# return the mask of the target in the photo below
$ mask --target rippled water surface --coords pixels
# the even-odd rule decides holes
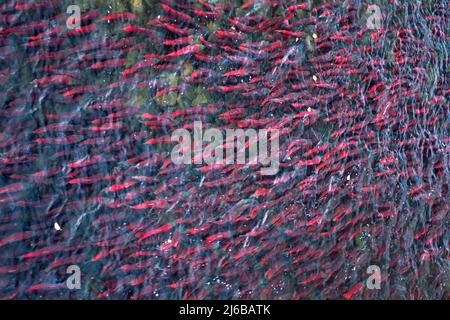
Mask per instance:
[[[448,1],[335,1],[207,0],[51,1],[1,0],[0,9],[0,298],[10,299],[448,299],[450,294],[449,271],[450,153],[449,54],[450,6]],[[274,175],[260,175],[261,164],[179,164],[173,163],[171,133],[180,128],[193,132],[194,121],[201,121],[204,129],[232,129],[279,130],[279,171]],[[368,267],[381,270],[380,289],[369,288],[378,274],[367,274]],[[81,15],[77,28],[77,9]]]

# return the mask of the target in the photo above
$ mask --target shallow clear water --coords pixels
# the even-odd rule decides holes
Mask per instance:
[[[450,147],[449,60],[449,1],[379,1],[377,9],[362,1],[248,1],[80,1],[81,27],[70,29],[74,12],[66,13],[71,1],[5,1],[0,4],[0,247],[0,296],[5,299],[445,299],[449,298],[449,158]],[[261,164],[237,163],[212,167],[204,163],[180,165],[173,164],[171,134],[182,127],[192,132],[194,121],[201,121],[204,129],[279,129],[279,171],[274,175],[260,175]],[[381,272],[380,289],[369,289],[371,281],[368,266],[377,266]],[[77,285],[69,266],[80,271],[80,289],[69,289],[68,282]]]

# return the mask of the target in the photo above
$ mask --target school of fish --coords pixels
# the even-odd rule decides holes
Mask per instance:
[[[381,27],[374,29],[366,25],[368,2],[356,0],[338,1],[250,0],[238,1],[178,0],[124,0],[119,11],[109,4],[117,1],[83,1],[79,28],[67,27],[69,0],[2,0],[0,7],[0,299],[450,299],[450,190],[450,123],[449,78],[450,2],[446,0],[426,1],[379,0],[382,16]],[[194,121],[202,121],[206,128],[279,129],[280,169],[275,176],[260,176],[260,164],[176,165],[171,161],[171,132],[181,128],[192,130]],[[367,267],[375,265],[381,269],[381,289],[367,288]],[[77,265],[81,272],[81,289],[67,289],[68,266]]]

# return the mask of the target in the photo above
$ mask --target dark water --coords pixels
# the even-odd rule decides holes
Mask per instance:
[[[356,299],[445,299],[449,298],[450,126],[449,81],[449,1],[377,1],[381,19],[377,20],[365,1],[248,1],[80,1],[81,26],[70,31],[66,25],[70,1],[1,1],[0,6],[0,263],[0,296],[5,299]],[[202,121],[204,128],[279,129],[280,170],[273,176],[259,175],[260,165],[236,164],[208,168],[206,164],[176,165],[171,162],[171,132],[182,127],[192,131],[193,121]],[[368,266],[378,266],[381,272],[380,289],[367,288]],[[69,265],[80,271],[80,289],[67,288]]]

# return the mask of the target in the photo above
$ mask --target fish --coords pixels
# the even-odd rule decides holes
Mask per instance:
[[[0,4],[0,85],[2,92],[0,114],[0,245],[0,272],[5,279],[16,279],[16,285],[0,285],[0,298],[17,299],[93,298],[98,299],[262,299],[447,299],[446,283],[448,268],[449,130],[448,34],[445,29],[449,11],[442,1],[403,3],[401,11],[395,1],[379,3],[382,13],[390,12],[378,31],[370,29],[362,17],[367,7],[359,3],[332,1],[183,1],[177,0],[131,1],[129,9],[119,6],[108,8],[83,7],[78,28],[71,29],[65,24],[69,14],[61,10],[62,0],[46,1],[10,1]],[[192,164],[176,163],[172,158],[174,132],[195,133],[195,121],[201,121],[205,129],[271,132],[270,141],[279,141],[279,169],[275,175],[261,175],[262,163],[205,163],[203,154],[190,154]],[[83,279],[91,279],[84,290],[64,290],[68,265],[79,265]],[[368,266],[377,265],[382,271],[381,284],[393,290],[369,290],[366,286]],[[252,138],[244,140],[244,152],[261,142]],[[225,139],[218,146],[236,148]]]
[[[136,15],[130,12],[113,12],[102,17],[101,20],[106,21],[123,20],[132,21],[136,20]]]

